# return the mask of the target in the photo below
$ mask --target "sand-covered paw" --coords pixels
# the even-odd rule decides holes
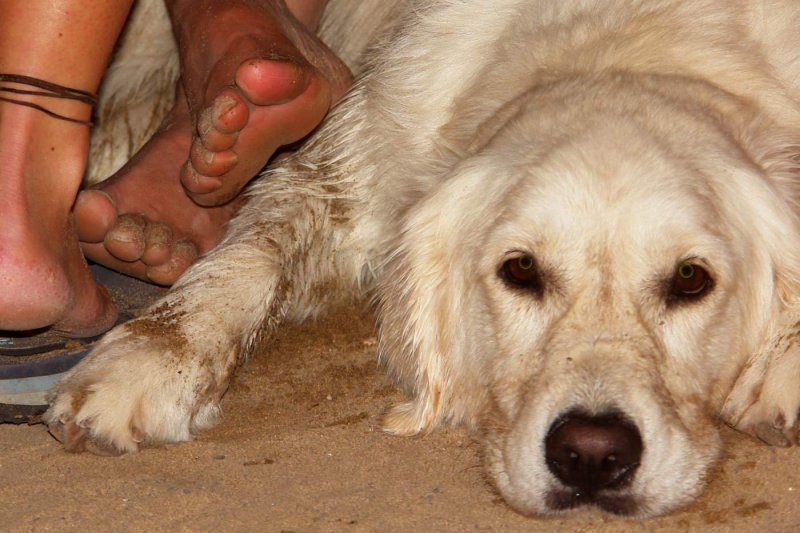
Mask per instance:
[[[106,336],[92,353],[55,386],[50,401],[50,408],[44,417],[52,434],[70,451],[80,452],[86,450],[104,454],[135,452],[143,445],[191,440],[194,430],[212,425],[217,415],[218,405],[207,394],[209,377],[184,353],[180,358],[163,340],[130,333],[129,326],[123,325]]]
[[[765,387],[757,401],[746,410],[735,427],[740,430],[756,437],[768,444],[774,446],[787,447],[798,444],[798,410],[800,406],[800,388],[794,383],[794,390],[777,390]]]
[[[770,445],[786,447],[798,444],[798,412],[800,408],[800,352],[793,349],[782,354],[760,372],[753,371],[741,378],[727,400],[722,412],[723,418],[736,429],[752,435]]]
[[[100,381],[94,383],[84,382],[58,384],[51,400],[51,406],[45,416],[51,434],[63,444],[66,450],[73,452],[91,451],[103,455],[138,451],[140,443],[146,440],[146,434],[138,425],[140,416],[138,406],[140,402],[124,396],[128,391],[112,383]]]

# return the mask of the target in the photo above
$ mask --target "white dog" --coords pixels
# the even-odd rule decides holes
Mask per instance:
[[[779,446],[794,443],[800,398],[800,60],[800,8],[792,0],[606,0],[343,0],[333,3],[324,34],[360,75],[354,89],[307,145],[254,182],[247,204],[233,221],[223,242],[182,277],[169,294],[140,318],[114,329],[56,389],[46,420],[73,451],[90,444],[128,453],[147,443],[184,441],[215,422],[232,373],[252,354],[260,352],[280,322],[307,318],[344,294],[368,293],[379,303],[380,360],[412,397],[386,414],[385,430],[402,436],[428,432],[444,422],[472,426],[484,442],[487,471],[508,503],[523,514],[554,513],[587,504],[617,513],[651,517],[687,503],[701,491],[707,471],[720,453],[717,418]]]

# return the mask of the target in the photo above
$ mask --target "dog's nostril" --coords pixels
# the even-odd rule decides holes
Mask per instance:
[[[562,417],[553,424],[545,440],[545,451],[548,468],[562,483],[576,490],[576,496],[590,497],[599,490],[618,488],[628,484],[640,462],[643,447],[639,431],[634,424],[621,415],[614,413],[592,416],[577,412],[572,412]]]

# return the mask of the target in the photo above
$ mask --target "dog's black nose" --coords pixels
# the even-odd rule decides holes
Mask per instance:
[[[614,413],[593,416],[578,412],[570,412],[554,422],[549,431],[545,441],[546,462],[551,472],[567,486],[574,489],[574,496],[578,498],[591,498],[597,491],[622,487],[630,482],[636,469],[639,465],[643,447],[639,431],[635,425],[622,415]]]

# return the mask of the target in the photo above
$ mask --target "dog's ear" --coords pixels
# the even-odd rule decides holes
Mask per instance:
[[[777,125],[765,117],[760,117],[747,126],[740,126],[742,141],[758,166],[763,170],[773,184],[780,192],[780,196],[789,203],[789,207],[796,213],[800,215],[800,142],[794,129],[788,130]]]
[[[492,102],[497,101],[502,101],[500,97],[495,100],[484,94],[482,99],[470,94],[458,98],[453,104],[450,121],[441,127],[439,132],[440,137],[438,142],[445,151],[460,158],[465,158],[476,154],[489,144],[498,132],[506,126],[511,119],[520,114],[531,99],[532,95],[530,91],[526,91],[503,103],[493,107]]]
[[[530,93],[526,92],[510,101],[505,104],[487,119],[482,122],[475,131],[471,140],[467,147],[467,153],[471,155],[476,153],[486,146],[503,127],[514,117],[519,115],[530,98]]]
[[[444,420],[455,420],[470,423],[469,417],[478,412],[484,388],[476,385],[480,375],[474,353],[479,350],[474,337],[476,328],[469,322],[480,315],[480,284],[475,281],[477,260],[480,256],[480,229],[492,220],[491,195],[486,192],[486,177],[476,168],[444,183],[438,191],[416,206],[406,219],[400,243],[393,251],[380,276],[381,282],[378,289],[380,330],[379,356],[389,372],[415,399],[393,407],[384,418],[384,430],[395,434],[410,435],[427,432]]]
[[[747,256],[770,268],[748,268],[747,291],[739,295],[752,327],[746,327],[755,335],[748,343],[752,347],[722,407],[721,416],[725,422],[772,445],[786,446],[798,443],[797,425],[800,406],[800,230],[800,146],[789,144],[771,152],[772,161],[761,161],[768,172],[774,187],[770,193],[745,196],[754,204],[762,203],[751,213],[743,212],[755,234]]]

